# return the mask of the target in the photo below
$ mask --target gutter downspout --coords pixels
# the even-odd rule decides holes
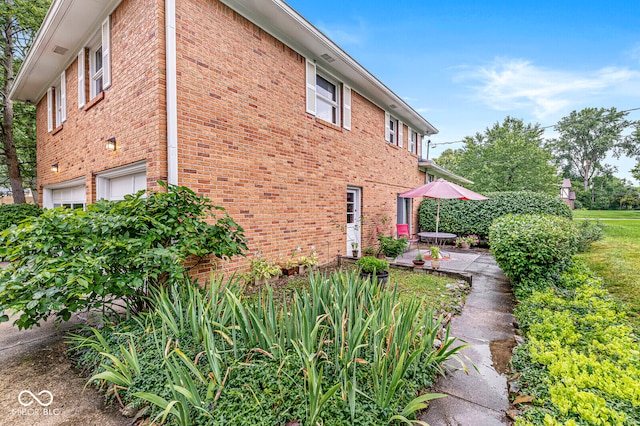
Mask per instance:
[[[168,184],[178,185],[178,157],[177,142],[178,138],[177,133],[177,74],[176,59],[177,55],[176,40],[176,7],[175,0],[165,0],[166,36],[166,104],[167,148],[167,180]]]

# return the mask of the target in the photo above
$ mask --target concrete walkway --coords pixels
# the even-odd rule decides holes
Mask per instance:
[[[488,251],[461,251],[444,249],[450,260],[443,261],[440,269],[471,274],[473,278],[472,287],[460,316],[454,317],[451,323],[451,334],[471,345],[461,352],[473,361],[479,372],[470,367],[468,374],[458,369],[437,381],[434,392],[443,393],[448,397],[432,401],[427,412],[419,418],[432,426],[469,425],[479,425],[486,426],[511,424],[505,413],[509,407],[507,378],[500,371],[504,372],[511,355],[511,350],[515,344],[513,323],[514,319],[512,310],[515,303],[509,282]],[[416,251],[405,253],[397,262],[403,264],[410,264]]]

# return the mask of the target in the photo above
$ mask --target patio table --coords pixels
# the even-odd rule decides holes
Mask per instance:
[[[418,232],[417,235],[421,242],[425,242],[431,245],[436,245],[443,246],[445,241],[454,239],[458,236],[452,233],[436,232]]]

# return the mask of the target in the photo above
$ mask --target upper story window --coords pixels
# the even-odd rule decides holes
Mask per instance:
[[[347,85],[341,84],[337,81],[324,73],[318,73],[316,65],[313,61],[306,60],[306,109],[307,113],[314,115],[318,118],[338,126],[342,125],[347,130],[351,130],[351,90]]]
[[[336,125],[339,125],[339,103],[338,86],[327,79],[317,74],[316,79],[316,105],[317,109],[316,114],[317,117]]]
[[[110,38],[110,17],[107,17],[99,29],[89,41],[86,46],[81,49],[78,55],[78,107],[83,108],[86,103],[88,94],[90,100],[101,94],[104,90],[109,88],[111,84]],[[88,54],[88,68],[86,59]]]
[[[417,152],[418,138],[418,133],[411,129],[409,129],[408,134],[408,150],[412,153],[416,154]]]
[[[63,71],[58,80],[54,84],[53,86],[48,89],[47,94],[48,130],[50,133],[53,129],[62,125],[66,120],[66,72]]]
[[[385,112],[385,140],[390,143],[394,145],[403,145],[399,143],[401,135],[401,129],[399,125],[399,121],[388,113]]]

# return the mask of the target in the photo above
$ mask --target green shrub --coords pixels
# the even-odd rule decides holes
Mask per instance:
[[[481,201],[457,200],[441,200],[439,231],[444,232],[449,232],[461,235],[475,234],[481,238],[486,239],[489,233],[489,229],[494,219],[507,214],[545,214],[565,217],[571,219],[572,215],[570,208],[557,197],[544,194],[525,191],[519,192],[498,192],[486,194],[489,200]],[[431,199],[426,199],[421,202],[419,209],[419,221],[420,229],[435,231],[435,223],[437,208],[437,200]]]
[[[362,272],[371,274],[375,271],[380,272],[388,270],[390,264],[384,260],[371,256],[365,256],[356,261],[357,265],[361,268]]]
[[[594,242],[601,240],[603,236],[603,230],[605,225],[597,219],[593,221],[586,219],[576,223],[579,234],[578,251],[585,251]]]
[[[571,221],[565,218],[557,216],[533,215],[507,215],[496,220],[490,229],[489,240],[492,252],[498,264],[513,283],[515,296],[520,297],[554,279],[570,264],[573,256],[577,251],[579,238],[577,230]]]
[[[407,246],[407,239],[403,238],[399,238],[397,239],[391,236],[385,236],[379,233],[378,238],[380,245],[380,249],[384,254],[387,257],[395,258],[403,254]]]
[[[1,232],[10,227],[18,224],[25,219],[28,218],[40,216],[42,212],[38,205],[32,204],[0,204],[0,232]]]
[[[61,208],[46,210],[43,215],[19,226],[6,231],[0,235],[0,255],[11,262],[10,266],[0,272],[0,320],[8,321],[7,310],[20,312],[15,324],[20,328],[29,328],[51,315],[67,321],[73,312],[108,305],[116,299],[124,299],[128,308],[138,310],[143,308],[149,289],[161,286],[168,280],[184,278],[187,274],[185,260],[205,260],[211,255],[222,260],[241,253],[246,247],[242,229],[220,207],[212,206],[209,200],[196,194],[188,188],[164,185],[168,191],[150,193],[146,198],[143,191],[120,202],[100,201],[87,207],[86,211]],[[213,224],[206,223],[213,218]]]

